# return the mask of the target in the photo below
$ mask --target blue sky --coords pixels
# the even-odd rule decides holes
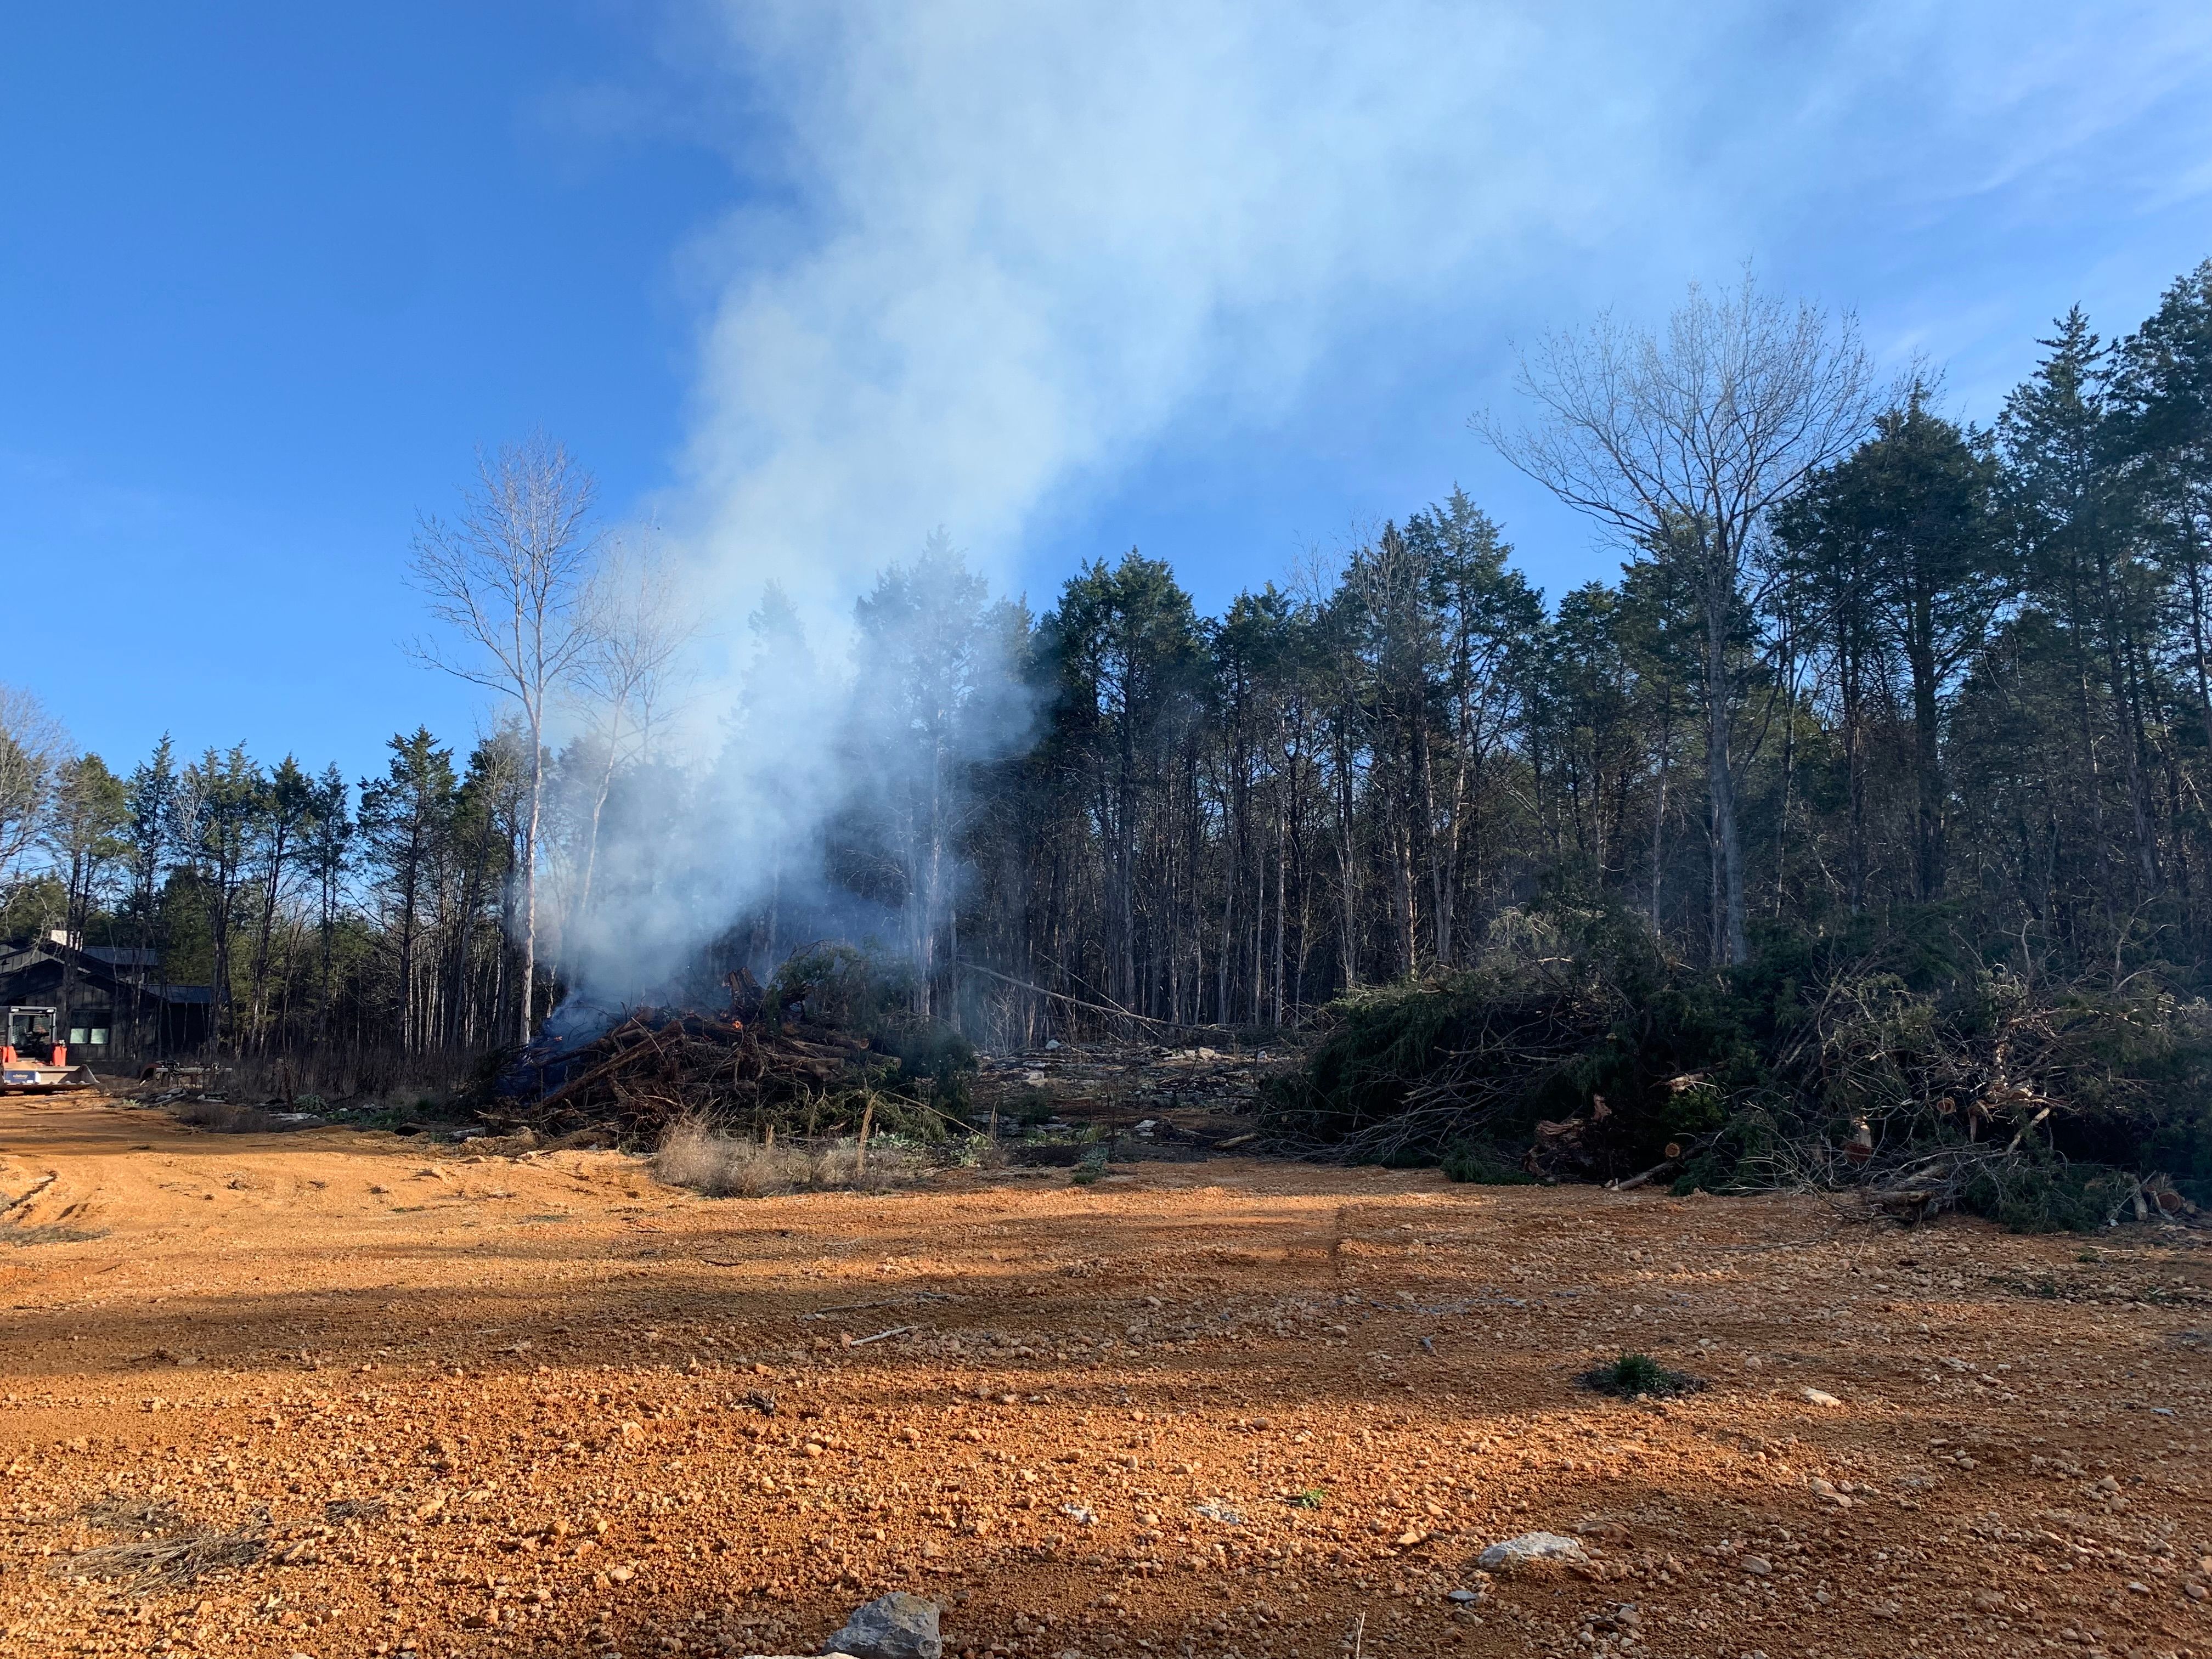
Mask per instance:
[[[1465,423],[1479,406],[1511,411],[1511,343],[1609,306],[1656,317],[1694,279],[1727,280],[1747,258],[1767,284],[1853,310],[1885,360],[1934,359],[1960,411],[1988,419],[2054,314],[2078,299],[2107,332],[2125,330],[2212,244],[2212,16],[2199,5],[1948,6],[1435,7],[635,5],[544,0],[533,4],[20,8],[0,62],[0,540],[18,598],[0,678],[35,690],[85,744],[127,765],[167,728],[187,748],[234,741],[361,774],[393,730],[421,721],[462,742],[483,718],[473,696],[405,659],[419,608],[401,579],[416,513],[449,507],[474,451],[543,425],[599,475],[610,522],[651,517],[691,567],[707,624],[706,706],[763,579],[785,580],[829,626],[869,572],[941,523],[1001,580],[1044,603],[1077,561],[1133,546],[1170,558],[1206,606],[1462,483],[1504,522],[1534,578],[1552,591],[1611,569],[1615,555],[1483,452]]]

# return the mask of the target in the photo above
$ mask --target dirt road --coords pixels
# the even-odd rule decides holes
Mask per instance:
[[[1144,1166],[1085,1188],[1059,1170],[946,1175],[897,1195],[706,1200],[656,1186],[640,1162],[608,1152],[499,1158],[340,1130],[266,1139],[190,1133],[132,1106],[0,1103],[0,1650],[439,1656],[806,1651],[882,1589],[908,1587],[943,1601],[949,1654],[1334,1656],[1359,1619],[1365,1653],[1763,1655],[2063,1652],[2210,1655],[2212,1267],[2188,1235],[2136,1230],[2094,1241],[2015,1238],[1957,1219],[1909,1232],[1856,1221],[1823,1202],[1449,1187],[1434,1176],[1231,1162]],[[1620,1402],[1577,1388],[1577,1372],[1629,1347],[1710,1381],[1704,1392],[1666,1404]],[[1490,1541],[1538,1529],[1579,1536],[1589,1560],[1548,1576],[1484,1577],[1473,1559]]]

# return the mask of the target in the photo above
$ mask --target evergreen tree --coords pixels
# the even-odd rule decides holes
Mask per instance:
[[[381,931],[389,944],[396,979],[394,1040],[398,1047],[411,1051],[426,1048],[434,1028],[422,972],[422,943],[434,920],[439,861],[447,852],[455,805],[456,781],[450,750],[438,745],[426,727],[389,739],[391,756],[385,775],[362,782],[357,830],[375,884]]]
[[[1866,822],[1868,751],[1878,714],[1896,702],[1908,710],[1915,805],[1912,837],[1915,895],[1923,903],[1942,897],[1946,872],[1944,821],[1947,798],[1941,745],[1942,696],[2013,590],[1994,507],[1997,465],[1988,441],[1931,412],[1927,385],[1915,381],[1905,402],[1877,418],[1875,434],[1849,458],[1817,476],[1779,516],[1779,533],[1795,574],[1814,595],[1817,635],[1832,653],[1850,781],[1852,908],[1865,903],[1869,832]],[[1905,681],[1894,693],[1886,681],[1895,673]]]
[[[1162,890],[1144,884],[1148,866],[1166,878],[1172,801],[1185,749],[1198,710],[1202,668],[1200,635],[1193,605],[1166,565],[1132,550],[1114,568],[1099,560],[1066,583],[1058,607],[1042,623],[1042,653],[1059,671],[1057,718],[1064,723],[1066,757],[1082,768],[1091,828],[1102,848],[1105,879],[1101,945],[1106,994],[1133,1011],[1161,1006],[1176,943],[1170,918],[1148,902]]]

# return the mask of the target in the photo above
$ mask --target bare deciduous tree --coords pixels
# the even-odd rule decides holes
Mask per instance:
[[[1721,959],[1741,962],[1745,954],[1744,860],[1737,819],[1729,737],[1736,705],[1729,650],[1738,623],[1749,544],[1760,520],[1814,471],[1844,455],[1866,431],[1876,403],[1872,363],[1857,337],[1855,319],[1761,294],[1747,270],[1738,284],[1711,293],[1694,285],[1660,331],[1621,323],[1607,313],[1585,329],[1547,335],[1521,359],[1517,386],[1545,411],[1539,425],[1510,430],[1486,414],[1471,422],[1510,463],[1635,545],[1683,569],[1695,592],[1704,625],[1708,781],[1723,894]]]
[[[45,827],[58,771],[71,757],[67,733],[32,692],[0,684],[0,882],[3,884],[24,853],[35,842]]]
[[[597,544],[588,524],[595,483],[558,442],[538,432],[479,461],[477,481],[464,491],[463,512],[453,524],[425,515],[415,536],[411,570],[435,617],[458,632],[473,650],[458,658],[435,641],[416,647],[418,659],[514,701],[528,744],[528,794],[520,858],[523,986],[518,1004],[520,1038],[527,1042],[532,1024],[537,946],[537,855],[544,793],[544,736],[549,702],[591,647],[595,635],[586,597]]]

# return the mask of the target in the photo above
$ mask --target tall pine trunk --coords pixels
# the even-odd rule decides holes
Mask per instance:
[[[1711,546],[1705,599],[1707,735],[1707,768],[1716,860],[1716,956],[1722,965],[1742,963],[1747,955],[1745,879],[1731,757],[1731,687],[1727,659],[1728,630],[1735,601],[1733,554],[1724,545]]]

